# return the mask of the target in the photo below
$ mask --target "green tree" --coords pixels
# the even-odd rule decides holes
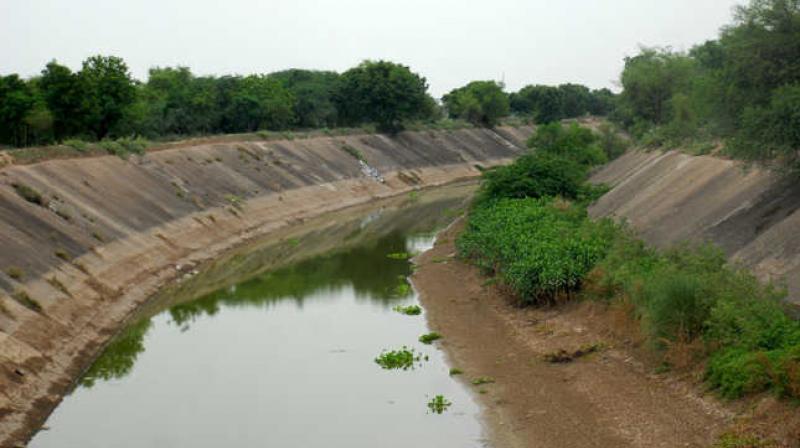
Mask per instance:
[[[588,114],[592,98],[590,89],[585,86],[576,84],[563,84],[558,87],[561,99],[561,113],[563,118],[575,118]]]
[[[269,74],[270,78],[280,81],[296,98],[295,108],[296,124],[300,127],[305,128],[336,127],[337,117],[337,110],[332,97],[339,76],[336,72],[293,69]]]
[[[474,124],[492,127],[498,123],[501,118],[508,115],[510,111],[509,97],[502,89],[501,85],[493,81],[473,81],[465,86],[454,90],[444,96],[443,101],[451,117],[466,119]]]
[[[693,59],[686,55],[668,50],[652,49],[644,48],[638,56],[626,58],[624,70],[621,79],[624,90],[621,96],[621,100],[633,116],[631,121],[639,120],[658,125],[666,123],[671,118],[670,101],[675,93],[688,91],[694,70],[695,64]]]
[[[44,69],[39,80],[39,88],[46,104],[52,116],[55,138],[59,140],[73,135],[85,134],[85,121],[84,92],[80,78],[67,67],[59,64],[53,59]]]
[[[229,107],[226,113],[226,119],[236,127],[245,131],[254,131],[262,129],[275,130],[288,129],[295,120],[294,110],[295,99],[291,92],[283,86],[281,82],[263,75],[251,75],[237,80],[230,99]]]
[[[333,94],[334,102],[338,110],[340,124],[351,126],[367,123],[375,123],[381,131],[396,132],[401,130],[405,121],[429,118],[431,111],[427,91],[427,81],[404,65],[382,61],[366,61],[342,74],[336,84]]]
[[[25,121],[26,117],[34,107],[35,103],[35,99],[28,85],[15,74],[5,76],[0,76],[0,138],[3,142],[7,142],[17,146],[23,145],[26,140],[26,125]]]
[[[562,107],[562,92],[556,87],[540,85],[530,85],[524,87],[518,92],[511,96],[511,108],[515,113],[532,116],[537,123],[544,124],[559,120],[563,118]]]
[[[101,56],[97,55],[89,58],[83,62],[82,69],[78,74],[82,95],[85,100],[83,104],[86,126],[98,140],[106,137],[123,116],[125,111],[136,100],[136,89],[126,64],[121,58],[113,56]]]

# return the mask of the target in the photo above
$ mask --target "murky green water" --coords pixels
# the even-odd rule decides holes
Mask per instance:
[[[453,210],[462,203],[464,190],[451,194],[366,210],[296,237],[265,245],[250,253],[242,253],[187,282],[193,284],[160,300],[173,305],[154,311],[124,332],[102,355],[69,397],[59,406],[29,446],[33,448],[218,447],[483,447],[477,405],[466,388],[448,375],[448,366],[440,349],[416,341],[427,330],[424,316],[407,317],[392,310],[393,306],[417,303],[416,293],[404,286],[412,268],[408,261],[388,258],[389,253],[421,251],[433,244],[432,231],[452,218]],[[410,371],[383,371],[373,360],[384,349],[397,349],[406,344],[429,356]],[[289,260],[327,248],[332,244],[337,250],[265,272],[259,272],[259,265]],[[454,403],[443,415],[429,413],[426,402],[439,393]],[[198,298],[185,298],[186,290],[197,291],[207,284],[225,285]],[[220,277],[240,278],[256,275],[226,286]]]

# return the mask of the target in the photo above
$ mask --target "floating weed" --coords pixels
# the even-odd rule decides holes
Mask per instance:
[[[396,296],[401,297],[405,297],[411,294],[411,287],[408,283],[404,282],[395,287],[392,292]]]
[[[376,363],[386,370],[393,370],[400,369],[404,370],[413,369],[414,363],[419,361],[422,359],[422,355],[413,350],[415,349],[404,346],[398,350],[386,351],[382,352],[375,360]]]
[[[454,376],[461,375],[464,373],[463,370],[462,370],[458,368],[450,368],[449,373],[450,376]]]
[[[441,414],[447,410],[453,403],[448,400],[442,395],[437,395],[429,401],[427,405],[431,412],[437,414]]]
[[[388,258],[395,260],[407,260],[411,258],[411,254],[410,254],[406,252],[398,252],[396,253],[391,253],[387,255],[387,259]]]
[[[485,376],[481,376],[483,377],[478,377],[472,380],[472,384],[478,386],[480,385],[491,384],[495,383],[495,379],[491,377]]]
[[[433,342],[442,338],[441,334],[434,332],[430,332],[432,333],[425,334],[420,336],[419,339],[420,342],[428,345],[433,343]]]
[[[414,316],[422,314],[422,309],[418,305],[414,305],[404,306],[398,305],[393,308],[393,310],[402,314],[409,316]]]

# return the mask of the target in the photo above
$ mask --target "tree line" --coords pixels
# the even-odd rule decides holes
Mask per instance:
[[[0,145],[31,146],[62,142],[67,139],[99,140],[135,136],[151,139],[169,139],[184,136],[316,128],[353,127],[369,124],[384,132],[398,132],[408,122],[433,122],[446,118],[464,120],[479,126],[493,126],[510,114],[525,116],[543,122],[589,114],[607,114],[614,96],[609,90],[591,91],[587,87],[571,84],[557,87],[529,86],[508,95],[502,84],[492,81],[475,81],[452,91],[438,101],[429,94],[427,80],[406,66],[387,61],[366,61],[344,72],[293,69],[267,74],[212,76],[197,76],[187,67],[152,68],[145,83],[133,78],[124,60],[116,56],[98,56],[87,58],[77,72],[53,60],[36,76],[25,80],[16,74],[0,76]]]
[[[611,116],[645,143],[654,146],[672,146],[685,145],[693,141],[723,141],[726,152],[732,156],[754,160],[779,160],[783,166],[798,167],[800,144],[800,0],[752,0],[749,4],[736,8],[733,22],[722,29],[717,39],[706,41],[685,52],[674,51],[668,48],[643,48],[638,55],[627,58],[621,80],[623,90]]]

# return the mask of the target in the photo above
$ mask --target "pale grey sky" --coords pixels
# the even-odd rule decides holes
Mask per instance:
[[[504,78],[509,91],[531,83],[554,84],[574,81],[595,88],[615,86],[626,55],[636,54],[639,45],[672,47],[681,50],[716,36],[719,28],[731,20],[733,6],[745,0],[491,0],[95,0],[0,0],[0,74],[36,75],[51,58],[76,69],[83,59],[94,54],[111,54],[124,57],[136,78],[144,80],[151,66],[187,65],[197,74],[245,74],[297,67],[342,71],[365,59],[388,59],[408,65],[428,79],[433,95],[440,95],[471,80]]]

